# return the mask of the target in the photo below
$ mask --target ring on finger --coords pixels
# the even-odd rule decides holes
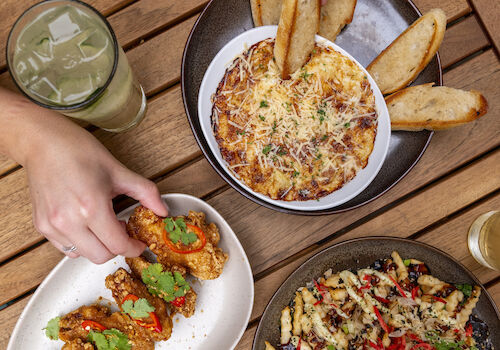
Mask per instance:
[[[70,245],[72,246],[62,246],[62,248],[63,252],[67,254],[72,253],[77,251],[77,247],[74,245]]]

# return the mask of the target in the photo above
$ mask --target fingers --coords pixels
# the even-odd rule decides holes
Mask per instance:
[[[163,217],[168,215],[168,208],[161,198],[159,191],[155,183],[127,169],[123,169],[115,181],[115,186],[120,192],[129,196],[139,201],[144,206],[152,210],[156,214]]]
[[[51,239],[48,238],[48,239],[53,246],[67,256],[71,258],[77,258],[81,255],[80,254],[78,251],[78,250],[70,252],[64,249],[67,248],[73,245],[69,244],[70,245],[64,245],[55,240]]]
[[[112,208],[111,202],[108,201],[104,208],[94,213],[93,219],[89,222],[89,228],[96,234],[98,238],[110,252],[116,255],[122,255],[128,257],[137,257],[143,252],[146,246],[145,244],[128,236],[124,227],[118,220]]]

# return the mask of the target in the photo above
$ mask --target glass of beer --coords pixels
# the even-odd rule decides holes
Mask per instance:
[[[119,132],[126,130],[138,124],[146,113],[146,99],[143,89],[135,79],[123,50],[118,43],[110,24],[96,9],[82,2],[74,0],[48,0],[35,5],[24,12],[14,25],[9,35],[7,45],[7,60],[9,71],[19,89],[31,100],[41,106],[58,111],[65,115],[86,121],[108,131]]]
[[[480,216],[474,221],[470,227],[468,235],[468,246],[471,253],[477,262],[486,267],[500,271],[500,211],[490,211]]]

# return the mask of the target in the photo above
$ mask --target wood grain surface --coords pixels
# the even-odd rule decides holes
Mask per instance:
[[[98,129],[92,132],[120,161],[133,170],[154,180],[162,193],[188,193],[205,199],[223,215],[237,234],[248,255],[255,277],[255,302],[249,326],[236,348],[250,350],[257,323],[270,297],[288,275],[310,256],[327,247],[346,239],[371,235],[408,237],[433,245],[455,257],[468,268],[484,283],[497,304],[500,304],[500,273],[480,266],[469,254],[465,238],[470,224],[481,213],[500,207],[500,83],[500,63],[495,51],[499,45],[498,3],[480,0],[451,0],[414,0],[422,13],[440,6],[446,13],[449,25],[440,52],[445,73],[443,82],[448,86],[482,91],[489,103],[489,113],[476,122],[451,130],[436,133],[428,149],[416,167],[397,185],[380,198],[364,206],[342,214],[319,217],[307,217],[282,214],[261,207],[239,195],[220,178],[202,156],[189,127],[183,108],[179,84],[181,55],[189,32],[206,0],[161,1],[147,0],[91,0],[93,4],[108,17],[136,75],[150,97],[147,117],[139,127],[123,134],[112,134]],[[0,349],[5,348],[16,321],[35,289],[63,256],[34,230],[31,220],[31,207],[24,169],[18,169],[15,162],[0,155],[0,305],[9,302],[0,309],[0,324],[4,331],[0,337]],[[0,3],[0,11],[5,14],[0,22],[0,51],[4,51],[7,34],[13,22],[26,7],[37,2],[33,0],[6,0]],[[5,68],[4,55],[0,55],[0,86],[15,89]],[[116,201],[115,210],[120,210],[133,203],[129,198]]]

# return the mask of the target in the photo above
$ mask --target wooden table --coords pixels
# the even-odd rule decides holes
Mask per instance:
[[[183,109],[179,81],[182,50],[190,30],[207,0],[90,0],[91,4],[104,13],[112,24],[134,70],[146,91],[149,101],[148,115],[138,128],[123,134],[112,134],[92,127],[88,128],[116,157],[131,169],[155,181],[162,192],[184,192],[200,197],[216,208],[226,219],[237,234],[249,258],[255,277],[255,302],[250,323],[237,349],[250,349],[256,326],[268,300],[283,280],[303,261],[320,250],[342,240],[371,235],[407,237],[432,244],[457,258],[481,280],[500,306],[500,273],[480,266],[469,254],[466,243],[467,230],[473,219],[483,212],[500,208],[500,66],[499,61],[500,29],[496,20],[500,14],[498,2],[486,0],[414,0],[422,12],[437,7],[444,9],[448,17],[448,29],[440,52],[444,70],[444,81],[447,86],[483,91],[490,105],[489,113],[477,122],[451,130],[436,133],[428,149],[416,167],[397,185],[381,197],[367,205],[342,214],[319,217],[290,216],[266,209],[246,199],[231,188],[215,173],[204,158],[193,137]],[[31,207],[24,169],[8,159],[0,157],[0,330],[0,350],[5,348],[17,318],[39,284],[63,256],[35,231],[31,219]],[[0,3],[0,52],[4,52],[7,34],[15,19],[29,6],[39,0],[5,0]],[[0,85],[15,90],[6,69],[4,54],[0,54]],[[118,201],[117,211],[128,204]]]

